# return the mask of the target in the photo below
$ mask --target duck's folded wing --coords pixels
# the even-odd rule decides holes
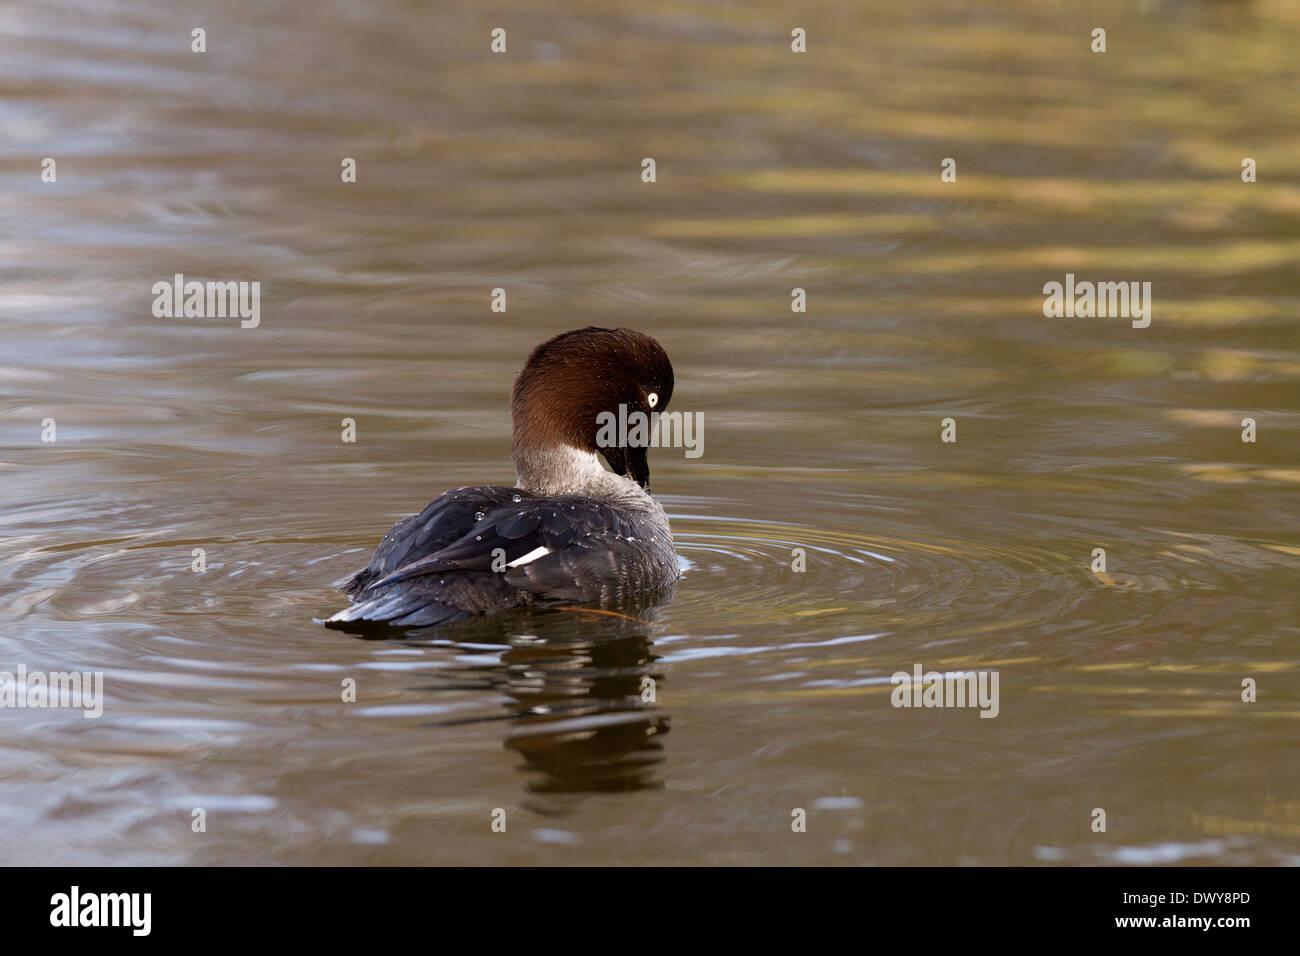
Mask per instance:
[[[544,597],[548,601],[568,601],[579,603],[601,600],[612,600],[664,586],[676,577],[676,563],[665,561],[661,551],[646,548],[643,543],[633,538],[611,534],[594,536],[570,542],[566,547],[554,550],[506,571],[506,581],[520,590]]]
[[[499,486],[477,486],[459,488],[445,492],[418,514],[402,519],[385,536],[376,549],[368,566],[354,574],[341,585],[342,590],[355,599],[377,581],[405,566],[439,551],[467,534],[478,521],[478,517],[512,502],[513,496],[523,494],[515,489]]]
[[[520,571],[539,562],[548,567],[557,563],[549,558],[568,554],[575,561],[591,560],[590,553],[601,549],[627,551],[635,549],[617,547],[635,535],[632,523],[621,509],[607,505],[595,505],[583,499],[552,499],[545,502],[529,501],[505,504],[485,514],[457,539],[425,556],[409,562],[374,581],[372,587],[383,587],[411,578],[453,570],[474,570],[500,573],[513,583],[517,578],[527,590],[530,577]],[[607,562],[601,569],[608,571]]]
[[[452,525],[469,529],[445,545],[422,555],[413,546],[403,550],[392,544],[372,564],[368,581],[355,593],[356,604],[328,619],[337,624],[384,621],[405,626],[445,623],[473,615],[533,603],[590,602],[660,587],[675,577],[675,563],[667,560],[672,548],[647,548],[637,520],[620,508],[580,498],[512,501],[515,494],[507,494],[505,502],[487,511],[475,506],[463,515],[460,503],[439,518],[439,535]],[[414,555],[413,560],[383,573],[373,573],[373,568],[388,568],[396,554]],[[405,534],[433,541],[437,536],[421,525],[409,527]],[[482,494],[464,496],[463,501],[482,503]]]

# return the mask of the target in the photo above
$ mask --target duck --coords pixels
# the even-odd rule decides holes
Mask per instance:
[[[368,565],[340,583],[352,603],[325,620],[326,626],[343,629],[434,627],[515,609],[598,603],[606,605],[668,587],[680,573],[667,513],[650,494],[647,443],[611,442],[599,425],[613,415],[663,413],[672,398],[675,374],[667,353],[653,337],[632,329],[588,327],[557,334],[534,348],[514,381],[511,402],[514,486],[480,485],[447,490],[421,511],[398,522],[378,544]]]

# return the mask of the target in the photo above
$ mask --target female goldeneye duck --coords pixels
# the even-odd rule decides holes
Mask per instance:
[[[513,425],[511,451],[516,471],[516,487],[478,486],[448,490],[419,513],[397,523],[378,546],[368,566],[342,585],[354,604],[325,621],[347,629],[381,622],[402,627],[433,626],[520,607],[608,601],[661,588],[677,579],[678,567],[667,516],[650,494],[647,447],[598,444],[599,423],[626,406],[626,414],[660,412],[668,406],[674,386],[673,368],[663,348],[650,336],[631,330],[588,327],[558,335],[535,348],[514,383],[511,405]],[[602,467],[598,453],[614,471]]]

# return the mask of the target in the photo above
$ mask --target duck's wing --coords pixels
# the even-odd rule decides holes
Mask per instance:
[[[376,549],[368,566],[357,572],[340,585],[341,589],[355,600],[374,583],[401,568],[436,552],[466,535],[482,516],[494,511],[518,496],[522,499],[528,494],[517,489],[498,486],[476,486],[453,489],[442,494],[418,514],[402,519],[385,536]]]
[[[384,540],[369,568],[355,579],[354,605],[328,619],[331,624],[386,622],[408,627],[440,624],[532,603],[586,602],[614,598],[663,586],[675,578],[676,567],[666,525],[660,526],[651,515],[637,516],[618,506],[577,497],[537,499],[516,489],[470,488],[447,493],[417,517],[399,524]],[[660,536],[656,548],[647,547],[649,536]]]
[[[386,586],[417,577],[457,570],[495,572],[517,587],[540,595],[559,589],[572,600],[574,580],[599,581],[618,575],[625,563],[643,549],[636,544],[638,522],[620,507],[587,499],[563,497],[507,503],[485,514],[457,539],[426,556],[406,564],[374,582],[375,587]]]

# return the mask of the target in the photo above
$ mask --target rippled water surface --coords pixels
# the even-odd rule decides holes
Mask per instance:
[[[3,862],[172,863],[1300,863],[1298,496],[1300,489],[1300,83],[1300,9],[1292,2],[881,4],[672,3],[424,4],[391,1],[204,4],[54,0],[0,9],[0,670],[102,670],[107,701],[98,721],[69,710],[0,709],[0,827]],[[685,574],[674,590],[610,615],[578,610],[501,617],[395,640],[359,640],[318,624],[343,601],[330,585],[360,565],[392,522],[454,485],[510,481],[508,392],[522,357],[542,338],[582,324],[630,325],[659,337],[678,368],[674,408],[704,413],[704,457],[652,451],[653,486],[671,515]],[[262,282],[261,324],[153,317],[151,285],[172,275]],[[1065,275],[1153,283],[1153,321],[1043,318],[1041,286]],[[914,667],[999,673],[1000,714],[891,708],[889,675]],[[809,53],[790,52],[793,27],[807,29]],[[487,50],[496,26],[507,28],[508,53]],[[1088,51],[1097,25],[1108,29],[1108,53]],[[193,27],[207,29],[207,53],[189,51]],[[489,311],[494,287],[508,290],[508,312]],[[342,158],[357,159],[358,182],[341,183]],[[1258,183],[1240,182],[1245,156],[1258,161]],[[942,158],[957,159],[957,182],[940,182]],[[791,312],[792,288],[807,290],[808,312]],[[657,183],[641,182],[642,158],[656,158]],[[57,160],[57,182],[41,182],[42,158]],[[791,832],[792,809],[807,811],[807,833]]]

